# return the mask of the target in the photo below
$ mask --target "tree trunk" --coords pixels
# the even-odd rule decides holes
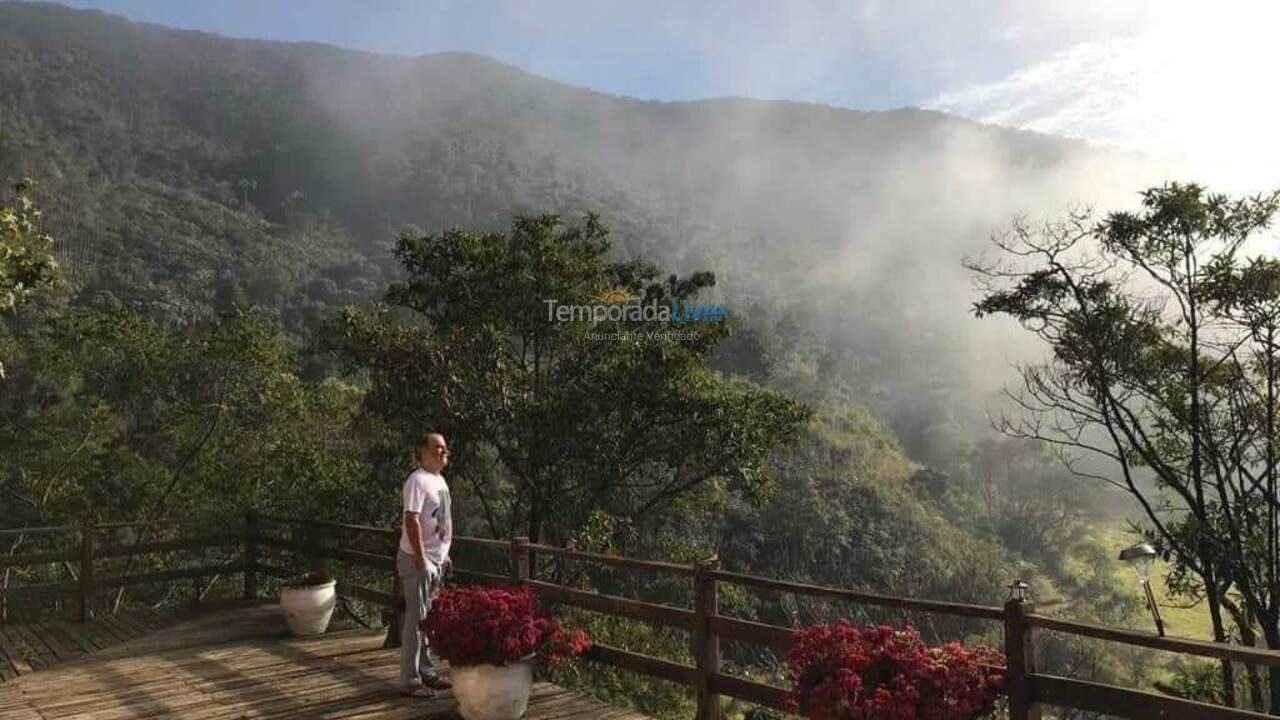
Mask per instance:
[[[1261,712],[1266,712],[1267,705],[1264,696],[1259,670],[1256,663],[1246,663],[1245,667],[1249,689],[1251,706],[1254,711]],[[1247,633],[1242,630],[1242,644],[1252,647],[1256,647],[1256,637],[1251,627]],[[1274,674],[1271,684],[1274,688]],[[1276,706],[1273,701],[1272,706]]]
[[[1280,649],[1280,616],[1269,612],[1273,616],[1261,619],[1263,632],[1268,648],[1274,650]],[[1270,702],[1269,713],[1280,717],[1280,666],[1269,666],[1269,680]]]
[[[1223,606],[1229,613],[1240,634],[1241,644],[1250,647],[1256,647],[1258,639],[1255,628],[1253,614],[1235,603],[1228,597],[1224,596],[1221,601]],[[1256,663],[1245,663],[1251,706],[1254,711],[1265,712],[1267,708],[1258,667]]]
[[[541,542],[542,518],[542,511],[541,502],[535,489],[531,499],[528,522],[528,532],[529,542],[535,544]],[[536,570],[537,553],[530,553],[529,558],[529,577],[536,577],[535,568]]]
[[[1230,660],[1225,659],[1221,661],[1221,670],[1223,685],[1223,703],[1229,707],[1237,707],[1234,668]],[[1220,601],[1215,593],[1209,592],[1207,596],[1209,605],[1215,642],[1226,643],[1227,638],[1223,621]]]

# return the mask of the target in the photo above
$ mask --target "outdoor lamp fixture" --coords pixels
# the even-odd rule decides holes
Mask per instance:
[[[1150,584],[1150,573],[1151,567],[1158,553],[1150,543],[1143,542],[1132,546],[1121,551],[1119,559],[1128,562],[1133,569],[1143,587],[1148,605],[1152,613],[1159,636],[1165,636],[1163,623]]]
[[[1015,581],[1008,586],[1010,593],[1009,600],[1014,600],[1025,603],[1028,599],[1027,592],[1029,589],[1029,585],[1020,579]]]

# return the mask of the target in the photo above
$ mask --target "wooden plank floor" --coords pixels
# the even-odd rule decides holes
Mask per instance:
[[[400,698],[397,692],[398,650],[382,648],[383,633],[366,630],[342,630],[314,638],[290,638],[274,604],[209,612],[167,628],[26,673],[0,685],[0,720],[123,720],[129,718],[178,718],[196,720],[228,720],[237,718],[404,718],[448,720],[459,718],[451,693],[445,692],[430,700]],[[528,720],[645,720],[640,714],[615,708],[547,683],[537,683],[531,697]]]
[[[113,616],[98,617],[86,623],[59,621],[41,624],[0,624],[0,683],[20,675],[47,668],[134,639],[194,617],[197,611],[186,609],[166,609],[162,610],[132,610]]]

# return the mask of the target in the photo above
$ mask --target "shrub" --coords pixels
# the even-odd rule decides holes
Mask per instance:
[[[554,666],[584,653],[591,646],[587,634],[581,629],[570,631],[557,619],[542,610],[534,593],[529,588],[473,587],[443,589],[433,602],[432,608],[420,627],[427,633],[432,650],[453,665],[506,664],[535,654],[542,663]]]
[[[898,630],[885,626],[859,628],[843,620],[829,625],[815,625],[798,632],[789,655],[793,710],[810,720],[969,720],[989,713],[1003,684],[1003,673],[982,667],[986,665],[1004,666],[1004,656],[989,647],[979,646],[969,649],[955,642],[937,647],[926,646],[915,629],[908,626]]]

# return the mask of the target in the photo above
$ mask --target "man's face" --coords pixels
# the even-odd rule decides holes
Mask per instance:
[[[423,467],[433,472],[439,472],[447,465],[449,457],[449,450],[443,437],[437,436],[433,436],[428,440],[428,445],[423,452],[421,463]]]

